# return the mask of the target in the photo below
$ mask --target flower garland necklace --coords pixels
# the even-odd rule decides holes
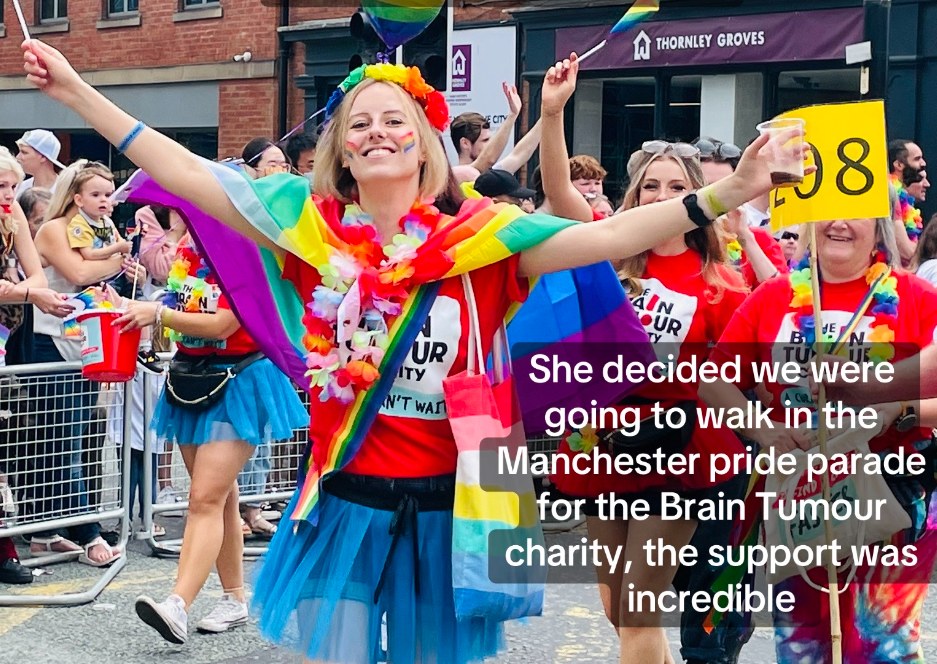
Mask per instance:
[[[180,243],[176,259],[171,266],[167,279],[167,293],[163,300],[164,305],[177,310],[181,298],[187,297],[184,312],[197,313],[201,311],[200,302],[217,287],[210,269],[204,259],[195,249],[190,238],[186,238]],[[204,339],[183,334],[167,327],[164,332],[170,340],[192,348],[201,347],[212,347],[225,348],[225,342],[221,340]],[[190,282],[190,272],[193,265],[198,265],[195,271],[194,279]]]
[[[426,265],[439,266],[424,249],[441,217],[437,209],[417,202],[400,221],[401,233],[394,235],[389,246],[380,247],[372,218],[353,205],[346,207],[340,230],[345,244],[344,249],[332,248],[328,263],[316,267],[321,277],[321,284],[315,287],[303,319],[306,331],[302,342],[307,352],[305,359],[312,387],[321,387],[320,401],[332,398],[345,405],[351,403],[359,391],[368,389],[380,376],[379,369],[390,342],[389,333],[391,320],[400,314],[412,284],[427,277]],[[446,269],[434,269],[432,276],[440,276]]]
[[[891,183],[897,191],[899,201],[898,205],[900,218],[906,229],[909,239],[916,242],[923,229],[923,221],[921,211],[914,206],[916,201],[907,191],[901,178],[898,174],[890,174],[889,178]]]
[[[733,267],[738,268],[741,264],[743,253],[743,249],[738,239],[733,236],[727,244],[727,256]]]
[[[887,264],[884,252],[878,251],[874,262],[866,272],[865,279],[870,288],[873,304],[871,312],[874,318],[868,340],[871,344],[868,358],[875,364],[891,361],[895,355],[894,345],[899,301],[897,290],[897,281]],[[803,337],[806,345],[812,346],[816,339],[810,267],[808,253],[790,275],[793,297],[791,304],[793,321]],[[861,304],[839,339],[835,339],[829,334],[824,334],[824,342],[843,346],[863,315],[866,307]]]

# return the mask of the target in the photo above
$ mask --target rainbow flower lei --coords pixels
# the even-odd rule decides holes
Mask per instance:
[[[422,107],[431,125],[441,132],[445,131],[449,123],[449,110],[443,95],[425,82],[418,68],[384,63],[376,64],[362,65],[351,72],[332,94],[326,106],[326,120],[331,119],[347,93],[366,78],[397,84],[409,93]]]
[[[194,248],[189,240],[185,245],[181,245],[176,259],[171,266],[167,279],[167,293],[163,301],[164,305],[177,309],[180,297],[186,289],[185,283],[190,274],[191,266],[197,262],[198,266],[195,275],[195,279],[187,293],[188,297],[184,311],[197,314],[200,310],[199,302],[213,286],[214,282],[211,278],[211,271],[207,264]],[[225,347],[225,341],[202,339],[183,334],[166,327],[165,334],[171,340],[192,348],[212,346],[221,348]]]
[[[737,268],[741,263],[743,251],[743,248],[737,239],[733,238],[727,244],[727,252],[728,258],[732,265]]]
[[[898,202],[900,218],[906,229],[909,239],[916,242],[923,229],[923,221],[921,211],[914,206],[915,199],[909,195],[899,175],[897,174],[890,174],[889,178],[892,185],[896,190],[898,195],[899,203]]]
[[[897,279],[892,275],[883,252],[879,251],[876,257],[876,262],[871,265],[865,276],[866,283],[873,288],[873,304],[871,312],[874,318],[868,340],[871,344],[868,358],[875,364],[891,361],[895,355],[894,345],[899,301],[897,290]],[[793,297],[791,304],[793,321],[804,338],[806,345],[812,346],[816,339],[809,256],[807,254],[790,275]],[[827,333],[824,337],[824,343],[836,343],[837,340]],[[856,315],[861,316],[863,312],[856,311]]]
[[[346,207],[341,226],[345,249],[332,249],[328,263],[317,266],[322,283],[315,287],[303,319],[306,330],[303,341],[307,354],[305,359],[312,387],[321,387],[320,400],[324,402],[332,398],[346,405],[353,401],[358,391],[368,389],[380,376],[379,369],[389,344],[389,331],[392,318],[400,314],[412,283],[431,275],[435,279],[448,269],[448,261],[436,261],[437,252],[419,250],[430,248],[427,241],[435,230],[440,217],[437,209],[417,202],[400,222],[402,232],[393,236],[390,244],[382,248],[370,217],[353,204]],[[339,313],[349,316],[353,330],[339,330]]]

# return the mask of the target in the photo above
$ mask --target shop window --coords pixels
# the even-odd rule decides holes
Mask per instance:
[[[602,165],[608,171],[604,191],[617,206],[627,185],[627,164],[631,154],[646,141],[654,138],[654,123],[656,87],[654,77],[605,80],[604,85],[602,119]]]
[[[778,79],[778,111],[783,112],[796,108],[816,104],[855,101],[860,100],[860,81],[861,73],[859,68],[850,69],[793,71],[781,72]]]
[[[684,141],[691,141],[699,135],[701,114],[701,98],[702,76],[675,76],[671,80],[669,100],[664,127],[668,139]]]
[[[67,19],[67,0],[41,0],[40,5],[40,22],[45,21],[52,21]]]

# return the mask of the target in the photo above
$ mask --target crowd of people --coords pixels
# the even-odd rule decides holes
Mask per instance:
[[[389,408],[381,394],[445,394],[471,365],[472,337],[486,357],[509,309],[527,298],[530,278],[609,261],[658,353],[721,363],[770,359],[774,345],[803,346],[813,338],[806,233],[799,227],[770,231],[768,135],[743,148],[715,137],[647,141],[631,154],[623,199],[611,200],[604,190],[607,173],[595,156],[568,156],[562,119],[579,74],[576,56],[550,67],[542,88],[540,120],[502,157],[522,103],[515,87],[503,86],[510,113],[497,132],[476,112],[449,119],[444,101],[412,70],[384,64],[355,70],[329,103],[326,123],[283,144],[261,137],[248,142],[239,158],[208,163],[125,113],[80,79],[60,52],[34,40],[23,48],[29,81],[72,109],[172,195],[191,203],[274,255],[281,274],[258,275],[299,310],[313,399],[307,416],[284,372],[258,350],[263,330],[235,317],[226,287],[203,261],[213,239],[198,236],[173,209],[150,205],[135,212],[144,237],[136,252],[110,222],[113,176],[103,165],[81,161],[64,167],[56,138],[44,129],[26,132],[16,158],[0,153],[0,220],[9,278],[0,281],[0,314],[12,303],[32,303],[33,313],[9,322],[8,363],[78,359],[76,341],[63,333],[67,295],[127,272],[151,294],[168,289],[173,299],[134,299],[110,285],[98,292],[123,311],[122,329],[148,328],[159,350],[168,330],[177,371],[232,370],[231,386],[208,408],[194,409],[173,390],[162,390],[153,421],[164,456],[177,445],[193,482],[176,587],[162,602],[143,596],[135,605],[140,618],[173,644],[187,641],[189,608],[214,564],[225,588],[222,600],[198,627],[216,633],[246,623],[248,611],[241,557],[245,531],[273,536],[253,586],[252,608],[264,635],[315,662],[472,662],[496,654],[503,645],[503,617],[459,617],[453,602],[452,537],[457,447],[447,416]],[[929,188],[924,157],[916,142],[901,139],[889,143],[892,217],[819,222],[816,247],[824,324],[860,320],[847,346],[872,344],[871,362],[899,361],[932,343],[937,320],[937,224],[925,224],[917,207]],[[742,473],[644,476],[592,473],[551,477],[561,494],[586,500],[589,536],[604,546],[622,546],[631,570],[597,567],[601,603],[621,642],[620,663],[673,662],[659,610],[630,611],[624,596],[631,591],[711,591],[724,566],[648,566],[641,549],[648,540],[701,549],[734,542],[735,522],[662,519],[664,491],[690,499],[744,497],[750,479]],[[918,566],[896,572],[881,564],[862,567],[842,598],[845,662],[919,661],[921,608],[937,550],[927,523],[935,484],[932,472],[922,477],[888,475],[885,480],[913,524],[890,538],[895,545],[915,544],[926,552]],[[31,472],[59,480],[38,482],[50,513],[82,513],[81,424],[94,403],[94,385],[31,395],[48,410],[72,412],[73,420],[47,422],[49,446]],[[622,408],[740,407],[759,399],[783,422],[784,402],[811,403],[810,389],[798,384],[758,383],[747,373],[737,383],[644,385],[616,405]],[[778,662],[829,662],[829,598],[799,576],[783,582],[797,597],[796,612],[775,615]],[[706,428],[690,417],[683,427],[659,430],[644,445],[678,454],[744,453],[746,444],[784,452],[813,444],[797,430]],[[258,503],[238,507],[239,490],[262,494],[272,463],[271,444],[308,423],[310,439],[285,528],[267,522]],[[686,611],[681,623],[682,657],[688,662],[736,662],[752,631],[751,615],[730,611],[714,626],[707,612]],[[869,446],[875,452],[914,448],[934,464],[937,399],[911,404],[882,396],[871,400],[886,422]],[[504,255],[476,250],[467,268],[459,260],[487,230],[474,213],[506,205],[541,214],[535,237],[520,238]],[[87,564],[106,565],[120,555],[92,525],[32,536],[31,555],[75,550]],[[423,338],[453,349],[420,386],[410,381],[408,347]],[[647,500],[651,517],[638,521],[599,519],[598,498],[610,495]],[[576,455],[629,443],[581,431],[563,439],[558,455]],[[11,543],[0,546],[0,582],[22,579]],[[440,137],[448,124],[458,163],[448,164]],[[539,165],[523,185],[516,175],[539,149]],[[194,298],[185,280],[204,282],[211,292]],[[157,373],[144,346],[140,366]],[[311,194],[316,213],[310,222],[303,211]]]

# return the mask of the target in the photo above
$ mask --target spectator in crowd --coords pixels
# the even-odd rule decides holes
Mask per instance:
[[[800,247],[799,241],[800,235],[800,225],[786,228],[776,233],[775,236],[780,245],[785,259],[788,263],[791,268],[791,262],[797,258]]]
[[[97,390],[95,382],[73,379],[73,374],[49,373],[35,375],[29,383],[30,395],[36,409],[36,453],[32,462],[34,497],[38,513],[51,517],[75,516],[88,512],[88,497],[82,463],[83,438],[87,429]],[[77,250],[70,248],[66,229],[69,221],[79,212],[74,197],[90,179],[97,177],[112,181],[113,174],[102,164],[80,160],[63,170],[47,213],[47,220],[38,230],[35,241],[50,287],[62,293],[77,293],[125,270],[127,275],[142,283],[147,278],[145,269],[127,257],[116,255],[104,260],[86,261]],[[34,557],[72,551],[79,553],[79,561],[92,566],[109,565],[123,553],[108,546],[101,536],[98,523],[88,523],[56,531],[40,533],[33,537],[30,550]],[[80,337],[68,333],[59,319],[37,305],[35,309],[35,362],[76,361],[80,359],[81,344]]]
[[[17,333],[25,323],[25,312],[29,302],[40,305],[52,315],[64,316],[72,309],[64,304],[65,298],[47,288],[47,282],[23,211],[15,201],[15,191],[24,179],[23,168],[6,148],[0,147],[0,258],[5,263],[9,260],[13,261],[13,280],[0,277],[0,367],[5,364],[12,344],[5,340],[13,333]],[[10,538],[0,538],[0,583],[24,584],[32,582],[32,572],[20,564],[16,550]],[[22,280],[18,271],[22,269]]]
[[[289,171],[289,162],[281,149],[269,139],[262,137],[257,137],[248,142],[242,150],[241,157],[244,169],[253,180],[271,174]]]
[[[504,150],[522,108],[522,103],[516,87],[503,82],[503,90],[509,106],[509,110],[497,132],[492,134],[489,120],[477,112],[466,112],[456,117],[452,122],[450,128],[450,136],[458,157],[458,164],[452,168],[458,182],[474,182],[480,174],[490,169],[497,162]]]
[[[749,226],[746,216],[742,210],[736,210],[726,215],[723,228],[729,236],[728,257],[733,266],[741,272],[751,290],[761,283],[780,274],[788,273],[788,265],[780,246],[766,228]],[[700,164],[708,183],[716,182],[733,173],[741,156],[741,149],[734,145],[706,137],[700,137],[693,145],[699,152]]]
[[[925,186],[926,178],[924,171],[926,164],[921,148],[915,143],[906,139],[896,139],[888,143],[889,175],[889,182],[894,191],[892,202],[893,216],[895,227],[896,242],[902,265],[907,266],[914,257],[916,241],[923,229],[921,211],[916,207],[917,201],[915,194],[925,196],[929,181]]]
[[[588,201],[592,209],[599,215],[604,217],[608,217],[614,214],[614,207],[608,197],[603,194],[599,194],[588,200]]]
[[[919,277],[937,287],[937,222],[937,215],[933,215],[916,243],[916,252],[910,268]]]
[[[45,188],[33,186],[20,194],[17,200],[25,215],[30,232],[34,239],[40,226],[44,220],[45,215],[52,197],[52,192]]]
[[[914,172],[924,170],[926,166],[922,150],[916,143],[907,139],[897,139],[889,142],[888,147],[889,170],[890,174],[896,175],[904,180]]]
[[[318,140],[315,134],[300,133],[288,139],[285,149],[287,158],[295,170],[300,175],[304,175],[312,173],[315,161],[317,142]]]
[[[523,187],[513,174],[499,169],[492,169],[480,175],[474,185],[475,190],[483,196],[491,198],[497,202],[502,202],[521,206],[524,200],[534,199],[535,194],[533,190]]]
[[[595,158],[589,155],[576,155],[569,160],[570,178],[573,186],[589,201],[597,195],[603,194],[603,185],[607,172]]]
[[[29,178],[23,180],[16,192],[17,198],[24,192],[34,187],[41,187],[54,193],[56,185],[57,174],[56,169],[61,169],[65,167],[58,159],[61,149],[61,143],[52,132],[42,129],[35,129],[26,132],[16,143],[18,150],[16,158]]]

